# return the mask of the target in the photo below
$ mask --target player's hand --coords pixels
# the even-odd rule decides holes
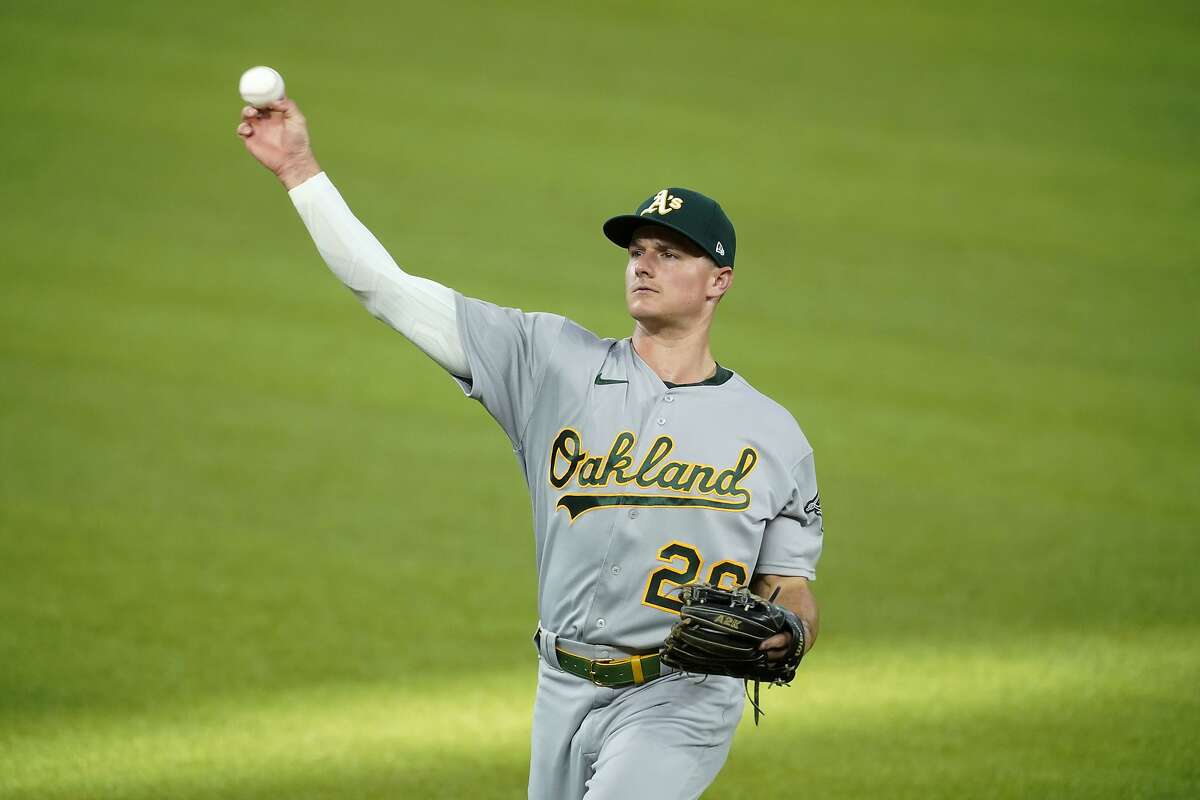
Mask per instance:
[[[784,658],[790,652],[793,637],[791,633],[786,631],[770,637],[759,644],[758,649],[767,653],[768,661],[778,661]]]
[[[243,107],[237,131],[250,153],[269,170],[290,190],[321,171],[311,150],[306,120],[293,100],[286,97],[261,110],[250,106]]]

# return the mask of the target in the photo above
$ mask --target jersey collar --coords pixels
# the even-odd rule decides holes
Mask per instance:
[[[733,377],[734,373],[716,362],[716,370],[714,374],[702,381],[691,383],[680,384],[663,381],[642,358],[633,345],[631,336],[622,341],[628,349],[628,353],[634,362],[640,366],[643,370],[670,390],[685,388],[723,385]]]
[[[717,362],[716,367],[716,373],[703,381],[693,383],[679,384],[664,381],[664,385],[669,389],[704,386],[718,386],[723,384],[732,378],[734,373],[730,370],[726,369]]]

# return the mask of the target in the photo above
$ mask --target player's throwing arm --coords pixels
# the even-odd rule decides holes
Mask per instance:
[[[236,130],[248,151],[284,185],[324,260],[336,276],[349,287],[372,314],[408,338],[452,375],[470,378],[469,366],[457,331],[454,291],[433,281],[407,274],[400,268],[369,230],[357,220],[316,160],[311,147],[307,121],[294,101],[282,95],[282,78],[277,87],[279,98],[274,100],[269,86],[257,96],[243,92],[244,99],[253,99],[260,105],[246,105]]]

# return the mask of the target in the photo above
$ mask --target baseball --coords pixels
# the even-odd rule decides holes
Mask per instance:
[[[239,93],[245,102],[257,108],[263,108],[284,97],[285,88],[282,76],[275,70],[266,66],[255,66],[245,71],[242,75],[239,82]]]

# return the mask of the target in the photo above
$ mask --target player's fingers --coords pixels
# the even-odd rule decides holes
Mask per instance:
[[[247,119],[256,118],[260,111],[252,106],[246,105],[241,112],[242,119]]]
[[[294,122],[302,126],[306,125],[306,119],[296,103],[288,97],[285,97],[280,100],[273,102],[266,107],[266,111],[282,113],[285,121]]]
[[[253,128],[248,122],[241,122],[237,128],[238,135],[248,138],[253,135]]]
[[[773,662],[783,660],[789,655],[790,647],[786,646],[768,649],[765,652],[767,660]]]
[[[782,650],[786,648],[789,644],[791,637],[790,633],[785,632],[769,637],[759,644],[758,649],[761,651]]]

